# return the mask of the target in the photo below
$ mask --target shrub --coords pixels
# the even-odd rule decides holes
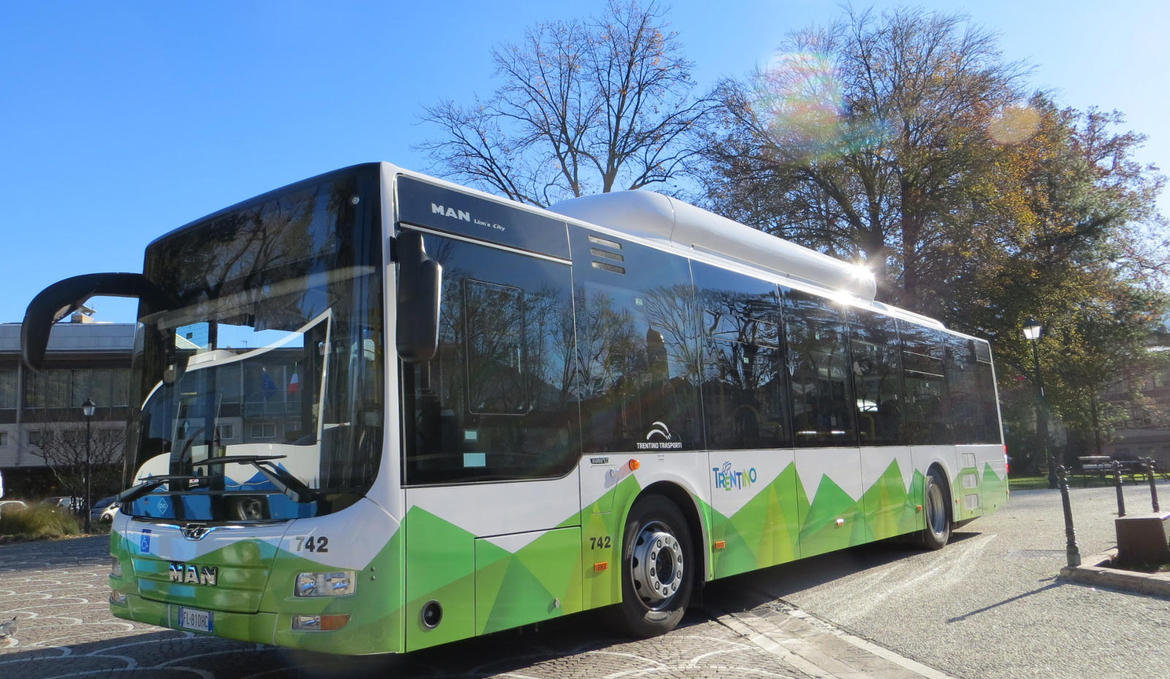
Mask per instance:
[[[7,510],[0,517],[0,537],[8,537],[29,540],[59,537],[80,534],[80,527],[77,519],[68,513],[45,506],[33,506],[22,510]]]

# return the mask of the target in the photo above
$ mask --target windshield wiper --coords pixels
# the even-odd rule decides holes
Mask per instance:
[[[151,492],[163,484],[179,480],[185,480],[189,481],[204,478],[200,477],[187,475],[161,475],[159,476],[144,477],[139,479],[140,483],[133,486],[116,495],[113,501],[122,504],[129,503]]]
[[[272,460],[287,458],[287,455],[228,455],[215,457],[192,463],[192,466],[201,466],[220,465],[229,463],[250,464],[254,467],[281,492],[295,502],[300,503],[315,501],[319,494],[290,473],[272,463]]]

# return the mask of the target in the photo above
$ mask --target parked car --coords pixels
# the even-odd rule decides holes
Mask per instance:
[[[114,501],[114,496],[100,498],[94,502],[93,507],[90,511],[91,522],[111,522],[119,506]]]
[[[120,503],[112,503],[108,504],[102,512],[98,520],[103,523],[111,523],[120,508]]]
[[[68,496],[51,496],[40,501],[40,504],[50,506],[56,509],[67,511],[79,514],[85,502],[80,498]]]
[[[27,504],[20,500],[0,500],[0,516],[3,515],[5,509],[12,510],[21,510],[27,508]]]

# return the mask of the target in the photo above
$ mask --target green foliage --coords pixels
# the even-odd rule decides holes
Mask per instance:
[[[77,535],[81,532],[78,519],[67,512],[45,506],[35,505],[23,510],[6,510],[0,517],[0,537],[7,537],[24,540],[33,540]]]

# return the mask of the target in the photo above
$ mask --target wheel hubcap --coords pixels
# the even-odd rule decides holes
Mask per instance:
[[[631,572],[635,589],[642,601],[651,607],[659,605],[673,597],[679,590],[682,584],[685,566],[683,551],[679,542],[662,524],[651,523],[643,527],[636,538],[632,552]]]
[[[946,513],[943,504],[942,492],[938,485],[932,484],[929,489],[928,496],[928,522],[931,529],[935,534],[941,534],[945,531]]]

